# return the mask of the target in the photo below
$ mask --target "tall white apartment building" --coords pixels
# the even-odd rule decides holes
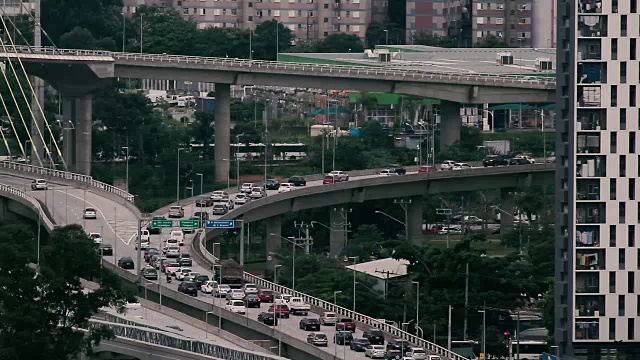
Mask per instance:
[[[638,41],[640,34],[640,19],[637,0],[558,0],[557,81],[557,187],[556,252],[555,342],[564,359],[640,359],[640,204],[638,200],[640,195],[640,128],[638,111],[640,76]]]

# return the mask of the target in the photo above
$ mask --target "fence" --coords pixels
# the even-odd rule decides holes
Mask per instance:
[[[27,202],[29,204],[25,204],[35,209],[39,218],[41,219],[43,225],[50,231],[54,229],[55,225],[55,221],[47,216],[47,212],[44,210],[39,201],[20,190],[9,186],[0,184],[0,195],[23,203]]]

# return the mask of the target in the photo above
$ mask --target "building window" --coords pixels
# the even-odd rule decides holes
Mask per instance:
[[[611,132],[610,135],[610,153],[611,153],[615,154],[617,151],[617,132]]]
[[[504,18],[502,18],[498,17],[497,19],[496,17],[496,24],[500,25],[504,24]]]
[[[612,39],[611,40],[611,60],[617,60],[618,56],[618,40],[614,38]]]
[[[630,38],[630,60],[636,60],[637,58],[637,40],[636,38],[632,38],[631,40]]]
[[[616,230],[616,225],[610,225],[609,228],[609,235],[610,247],[616,247],[616,239],[617,235]]]
[[[626,259],[625,258],[625,249],[623,248],[621,249],[619,249],[618,257],[619,257],[618,261],[619,265],[619,267],[618,265],[619,270],[625,270]]]
[[[620,123],[620,130],[626,130],[626,122],[627,114],[626,109],[620,109],[619,117]]]
[[[635,273],[633,272],[629,272],[628,275],[628,293],[632,293],[631,294],[635,293]]]
[[[624,202],[620,202],[619,205],[619,213],[618,211],[619,217],[619,222],[620,224],[624,224],[626,219],[626,203]]]
[[[628,332],[628,340],[634,340],[635,335],[635,331],[634,326],[635,328],[635,322],[634,318],[630,318],[626,321],[628,321],[628,328],[627,326]]]
[[[621,36],[626,37],[627,35],[627,15],[621,15],[620,24],[620,26]]]
[[[183,15],[189,15],[189,8],[183,8]]]
[[[611,85],[611,87],[610,102],[612,107],[617,107],[617,103],[618,93],[617,95],[618,90],[618,86],[616,85]]]
[[[619,295],[618,298],[618,316],[625,316],[625,295]]]
[[[610,271],[609,274],[609,292],[611,293],[615,293],[616,291],[616,273],[612,271]]]
[[[615,340],[615,336],[616,320],[615,318],[610,318],[609,321],[609,340]]]
[[[629,181],[629,200],[635,200],[635,180],[634,178],[630,178]]]
[[[637,132],[633,131],[629,133],[629,153],[633,154],[636,150],[636,133]]]
[[[615,178],[610,178],[610,185],[609,183],[610,189],[610,200],[616,200],[617,190],[616,192],[617,179]]]
[[[620,155],[619,158],[619,177],[626,177],[626,155]]]
[[[622,83],[626,83],[627,79],[627,63],[626,61],[622,61],[621,63],[620,61],[620,82]]]
[[[635,225],[628,225],[628,247],[635,247]]]
[[[632,107],[636,107],[636,85],[630,85],[629,90],[629,106]]]
[[[630,0],[630,12],[633,13],[637,13],[637,0]]]

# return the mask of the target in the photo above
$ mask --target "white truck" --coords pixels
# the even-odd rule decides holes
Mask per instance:
[[[291,313],[295,315],[299,314],[305,316],[310,312],[310,305],[305,303],[303,299],[300,297],[291,297],[288,302],[288,305]]]

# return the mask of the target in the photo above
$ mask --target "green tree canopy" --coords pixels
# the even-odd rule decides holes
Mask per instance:
[[[364,47],[361,40],[357,35],[342,33],[335,34],[332,34],[324,38],[318,45],[315,52],[326,53],[348,53],[346,52],[360,53],[364,51]]]
[[[254,50],[254,55],[256,59],[273,60],[277,59],[276,52],[286,52],[290,48],[294,38],[292,31],[281,23],[275,20],[268,20],[256,26],[252,47]]]
[[[157,6],[140,6],[136,12],[135,19],[137,23],[136,30],[138,33],[136,49],[140,49],[140,39],[142,39],[142,46],[143,52],[160,54],[164,53],[182,55],[201,55],[196,52],[197,31],[196,22],[185,20],[179,12],[172,8]],[[139,35],[142,30],[142,36]]]

